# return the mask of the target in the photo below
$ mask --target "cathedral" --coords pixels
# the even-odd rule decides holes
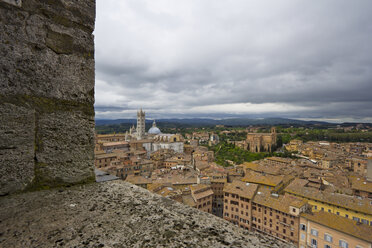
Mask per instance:
[[[161,133],[161,131],[156,125],[155,119],[153,122],[152,126],[146,134],[145,129],[146,131],[145,122],[145,111],[141,109],[137,113],[137,127],[132,126],[125,134],[125,140],[131,142],[131,145],[138,147],[143,147],[149,154],[158,150],[163,149],[169,149],[173,150],[178,153],[183,153],[184,145],[181,134],[167,134]]]
[[[245,149],[246,149],[252,152],[261,152],[265,151],[268,152],[272,152],[277,143],[277,136],[276,129],[277,128],[273,127],[271,129],[271,133],[248,133],[245,142]]]

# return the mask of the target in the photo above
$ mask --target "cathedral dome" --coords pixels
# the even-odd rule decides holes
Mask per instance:
[[[161,132],[159,128],[157,127],[156,126],[155,119],[154,121],[151,128],[149,129],[148,134],[160,134]]]

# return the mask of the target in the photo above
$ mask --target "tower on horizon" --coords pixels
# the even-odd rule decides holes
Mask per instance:
[[[140,140],[144,138],[145,134],[145,113],[146,112],[142,111],[142,107],[138,112],[137,110],[137,140]]]

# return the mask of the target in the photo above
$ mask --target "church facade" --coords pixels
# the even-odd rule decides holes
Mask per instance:
[[[137,113],[137,127],[132,127],[126,132],[125,136],[125,140],[130,142],[131,146],[138,148],[142,147],[146,150],[148,154],[155,152],[161,149],[169,149],[174,151],[181,154],[184,150],[184,145],[181,134],[167,134],[161,133],[161,130],[156,126],[156,122],[154,121],[151,127],[146,134],[145,129],[145,112],[141,108]]]
[[[244,143],[244,148],[252,152],[272,152],[274,147],[276,147],[277,141],[277,136],[276,129],[277,128],[273,127],[271,129],[271,133],[248,133],[246,139]]]

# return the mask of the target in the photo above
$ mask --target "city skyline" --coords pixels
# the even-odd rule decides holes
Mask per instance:
[[[96,118],[105,119],[134,118],[138,108],[144,107],[155,118],[187,118],[200,117],[213,118],[246,117],[254,118],[275,117],[310,120],[372,122],[371,97],[372,81],[372,47],[368,44],[372,43],[372,3],[368,1],[319,1],[315,2],[297,1],[283,1],[274,4],[267,1],[202,2],[196,1],[158,1],[154,2],[146,1],[97,1],[97,14],[95,35],[96,49]]]

